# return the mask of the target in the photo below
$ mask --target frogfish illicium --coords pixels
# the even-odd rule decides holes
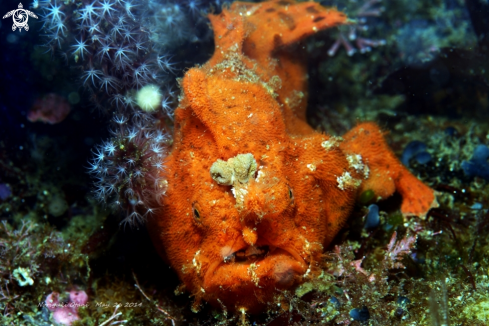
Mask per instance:
[[[347,23],[347,16],[334,9],[327,9],[314,2],[295,3],[289,0],[256,3],[235,2],[220,14],[209,16],[215,36],[215,53],[206,64],[188,70],[181,82],[183,93],[175,113],[174,140],[170,154],[165,162],[168,187],[161,212],[148,222],[153,241],[160,253],[177,272],[185,289],[195,297],[195,308],[203,300],[230,311],[261,312],[281,290],[293,288],[319,272],[319,264],[324,250],[348,218],[359,195],[367,190],[373,191],[378,199],[387,198],[397,191],[402,197],[401,212],[406,215],[424,216],[436,203],[434,191],[416,178],[403,166],[388,147],[378,126],[369,122],[360,123],[343,137],[330,136],[313,130],[306,122],[307,80],[302,48],[294,45],[317,31]]]

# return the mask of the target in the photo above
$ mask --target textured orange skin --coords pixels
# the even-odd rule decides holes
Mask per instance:
[[[166,163],[168,186],[161,213],[149,222],[154,244],[178,274],[186,289],[196,297],[196,306],[203,300],[232,311],[245,310],[249,313],[261,312],[279,291],[299,284],[319,270],[318,266],[324,247],[330,243],[352,211],[357,195],[370,188],[381,198],[389,197],[396,189],[403,197],[401,212],[422,215],[436,202],[433,191],[408,172],[388,148],[378,127],[373,123],[362,123],[344,136],[344,141],[326,150],[321,143],[335,138],[314,131],[304,120],[307,100],[305,68],[297,53],[286,47],[319,30],[347,22],[346,17],[335,10],[322,8],[319,4],[272,1],[259,4],[235,3],[221,14],[209,16],[215,33],[216,50],[209,63],[188,70],[182,82],[184,95],[175,114],[175,131],[173,148]],[[209,170],[217,159],[227,160],[243,153],[251,153],[259,166],[260,176],[249,181],[243,205],[238,206],[229,186],[219,185],[211,177]],[[225,258],[236,251],[267,245],[272,249],[265,258],[255,262],[224,262]],[[350,154],[360,154],[370,170],[369,178],[363,180],[363,174],[350,167],[346,157]],[[363,183],[359,186],[339,187],[338,180],[346,172]],[[282,88],[278,87],[272,76],[280,77]]]

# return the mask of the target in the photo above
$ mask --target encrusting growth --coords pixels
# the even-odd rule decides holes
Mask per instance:
[[[303,283],[309,276],[319,272],[319,264],[324,248],[330,243],[352,211],[357,197],[365,190],[373,190],[378,198],[386,198],[397,190],[404,197],[401,209],[404,214],[424,215],[431,206],[436,204],[434,192],[407,171],[388,148],[378,127],[373,123],[361,123],[343,137],[333,137],[316,132],[306,123],[307,79],[301,47],[292,48],[297,42],[320,30],[349,22],[344,14],[312,2],[296,2],[280,0],[256,4],[236,2],[220,14],[209,16],[214,30],[216,48],[213,57],[203,66],[190,69],[182,80],[183,95],[175,115],[174,143],[165,162],[168,185],[161,212],[149,220],[154,244],[177,272],[185,287],[196,299],[194,309],[203,300],[228,310],[255,313],[263,310],[279,291]]]
[[[360,193],[367,190],[373,190],[376,195],[383,199],[387,198],[397,191],[403,198],[401,209],[402,215],[415,215],[424,217],[430,208],[438,206],[437,205],[433,190],[425,185],[409,172],[409,171],[397,158],[388,147],[377,125],[373,123],[362,123],[343,136],[345,140],[340,147],[345,153],[356,153],[360,154],[367,164],[370,170],[369,177],[362,182],[360,189]]]

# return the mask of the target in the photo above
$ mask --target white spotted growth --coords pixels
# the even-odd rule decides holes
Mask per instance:
[[[337,177],[338,187],[339,189],[344,190],[350,188],[356,188],[361,185],[361,180],[360,180],[353,178],[349,172],[345,172],[339,177]]]

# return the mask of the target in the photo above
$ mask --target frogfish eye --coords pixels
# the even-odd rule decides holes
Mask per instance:
[[[194,202],[192,205],[193,210],[193,214],[195,221],[200,223],[201,221],[201,216],[199,206],[197,202]]]
[[[288,190],[289,198],[292,204],[294,201],[294,196],[291,188],[289,187],[291,186],[288,186]]]

